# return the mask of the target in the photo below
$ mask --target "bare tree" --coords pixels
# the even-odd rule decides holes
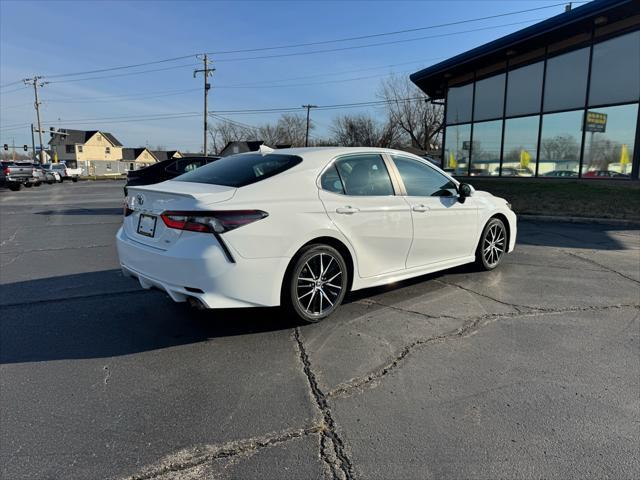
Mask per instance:
[[[541,143],[542,158],[547,160],[564,161],[575,160],[579,159],[580,153],[580,149],[579,144],[575,137],[571,135],[559,135],[554,137],[545,139]]]
[[[428,151],[436,150],[440,148],[443,119],[443,107],[427,101],[426,96],[408,78],[394,75],[382,81],[378,96],[388,102],[386,106],[388,119],[401,129],[407,142],[413,147]]]
[[[222,120],[209,125],[209,134],[213,146],[213,150],[218,153],[230,142],[235,141],[247,140],[256,138],[257,132],[253,129],[242,125],[238,123],[227,120]]]
[[[388,148],[397,146],[399,141],[399,130],[397,126],[391,122],[380,123],[368,114],[358,114],[356,115],[345,115],[337,117],[333,120],[331,129],[334,136],[335,144],[343,146],[367,146],[384,147]]]

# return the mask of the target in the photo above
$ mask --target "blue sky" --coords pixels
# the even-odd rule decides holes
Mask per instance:
[[[381,79],[392,73],[405,76],[414,71],[564,11],[557,1],[528,0],[410,1],[180,1],[86,1],[1,1],[0,6],[0,86],[28,76],[61,74],[148,62],[198,53],[248,49],[336,39],[416,28],[546,6],[543,10],[453,26],[370,39],[317,46],[255,52],[211,55],[215,71],[209,98],[209,110],[296,107],[306,103],[329,105],[375,100]],[[158,145],[196,152],[201,146],[202,117],[198,116],[159,120],[134,121],[117,117],[202,112],[202,78],[193,79],[193,69],[199,67],[195,56],[162,64],[75,77],[48,78],[52,82],[41,89],[43,128],[53,126],[111,131],[125,146]],[[17,84],[0,88],[0,143],[31,144],[29,128],[20,125],[35,121],[33,90]],[[431,37],[413,41],[331,52],[258,59],[247,58],[413,39]],[[314,135],[323,136],[334,117],[343,111],[331,110],[312,112],[317,126]],[[229,115],[233,120],[252,125],[277,120],[278,114]],[[125,76],[70,82],[80,78],[122,74],[162,68],[166,70]],[[367,111],[380,114],[374,107]]]

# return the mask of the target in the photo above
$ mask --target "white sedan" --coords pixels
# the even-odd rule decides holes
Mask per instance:
[[[473,262],[486,271],[498,266],[506,252],[512,252],[516,239],[516,217],[507,201],[463,185],[421,157],[390,149],[329,147],[269,150],[226,157],[169,181],[150,186],[130,187],[126,200],[123,224],[116,236],[121,268],[126,275],[136,277],[144,288],[160,288],[176,302],[186,301],[203,308],[227,308],[283,305],[306,322],[320,321],[336,310],[347,292],[382,285]]]

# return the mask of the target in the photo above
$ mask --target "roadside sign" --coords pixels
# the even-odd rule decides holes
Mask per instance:
[[[607,114],[593,111],[587,111],[587,114],[585,126],[585,132],[595,132],[604,133],[606,129],[607,118]]]

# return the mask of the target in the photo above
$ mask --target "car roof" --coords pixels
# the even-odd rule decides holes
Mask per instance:
[[[398,155],[402,155],[421,160],[426,162],[426,159],[420,157],[405,151],[375,147],[330,147],[303,147],[280,149],[276,149],[264,155],[272,154],[293,155],[303,158],[303,162],[299,167],[304,169],[311,168],[322,168],[326,165],[328,160],[341,155],[375,153],[384,153]],[[249,154],[256,154],[260,152],[249,152]]]

